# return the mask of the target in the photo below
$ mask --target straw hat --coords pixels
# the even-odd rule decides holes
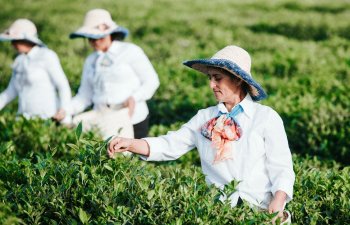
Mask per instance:
[[[70,38],[79,38],[79,37],[95,39],[99,39],[111,34],[120,33],[122,40],[128,35],[128,31],[126,28],[119,26],[113,21],[111,16],[109,12],[103,9],[93,9],[86,13],[86,14],[83,26],[74,32],[70,34]]]
[[[214,56],[209,59],[201,59],[191,60],[183,62],[183,64],[189,67],[199,71],[207,75],[209,67],[221,68],[227,71],[231,74],[241,79],[247,83],[249,87],[249,93],[254,101],[258,101],[263,99],[267,97],[265,92],[259,83],[258,83],[253,79],[250,71],[251,67],[251,60],[250,56],[247,51],[237,46],[228,46],[217,52]]]
[[[33,22],[27,19],[17,19],[9,28],[2,33],[0,35],[0,41],[8,41],[21,40],[25,40],[38,45],[41,46],[45,46],[45,45],[38,37],[37,33],[37,29]]]

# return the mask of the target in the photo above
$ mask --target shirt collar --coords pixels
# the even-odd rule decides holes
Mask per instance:
[[[252,117],[254,109],[254,103],[251,97],[248,93],[244,99],[239,103],[242,107],[245,114],[250,118]],[[223,102],[221,102],[217,105],[219,110],[219,111],[223,113],[228,113],[228,111]]]
[[[116,41],[112,41],[112,44],[111,45],[106,52],[100,51],[96,51],[96,52],[97,57],[104,55],[111,55],[109,54],[115,55],[120,51],[118,50],[121,45],[120,46],[120,42]]]
[[[29,57],[27,58],[31,58],[35,57],[35,56],[39,51],[40,47],[36,45],[34,46],[33,47],[26,55]]]
[[[242,107],[244,111],[245,114],[250,118],[252,118],[254,111],[254,103],[249,93],[248,93],[244,99],[239,103]]]
[[[119,50],[118,49],[120,46],[120,42],[116,41],[113,41],[110,47],[109,48],[106,53],[114,54],[118,53]]]

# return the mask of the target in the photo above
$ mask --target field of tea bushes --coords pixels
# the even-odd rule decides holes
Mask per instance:
[[[131,35],[125,40],[137,44],[144,49],[159,75],[161,84],[153,99],[148,102],[151,113],[150,136],[156,136],[178,128],[199,110],[216,103],[205,76],[182,66],[182,62],[188,59],[210,57],[218,50],[229,44],[238,45],[248,50],[252,58],[252,74],[268,93],[269,97],[261,102],[272,107],[282,116],[291,148],[296,176],[294,199],[286,207],[292,214],[293,224],[350,224],[350,24],[350,2],[343,0],[324,1],[256,0],[241,1],[233,0],[201,1],[137,0],[79,0],[75,1],[59,0],[1,0],[0,31],[5,30],[16,18],[29,18],[37,25],[41,39],[58,54],[74,95],[79,87],[82,66],[85,58],[91,51],[86,40],[69,40],[68,35],[82,24],[85,13],[92,8],[104,8],[109,10],[117,23],[129,29]],[[0,224],[268,224],[272,215],[252,209],[246,204],[236,209],[217,201],[218,190],[207,186],[201,173],[198,153],[194,150],[176,161],[156,163],[143,162],[137,157],[118,156],[114,161],[106,157],[106,144],[95,132],[81,133],[80,127],[71,129],[60,126],[51,121],[16,119],[17,102],[13,101],[0,112]],[[0,91],[5,90],[11,75],[11,67],[15,54],[10,43],[0,42]],[[233,182],[228,188],[228,192],[235,187]]]

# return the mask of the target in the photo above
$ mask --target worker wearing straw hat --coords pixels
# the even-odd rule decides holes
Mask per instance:
[[[71,99],[71,92],[68,81],[61,66],[56,53],[46,47],[44,43],[38,38],[36,27],[33,22],[27,19],[18,19],[6,30],[0,34],[0,41],[10,41],[18,54],[12,66],[13,71],[9,85],[0,95],[0,110],[13,99],[18,96],[18,114],[27,118],[38,117],[45,119],[50,118],[61,121],[65,123],[70,123],[71,117],[65,113]]]
[[[70,35],[71,38],[87,38],[90,44],[95,51],[87,57],[84,65],[81,84],[77,94],[72,100],[71,109],[71,114],[79,114],[74,117],[75,124],[81,120],[86,127],[97,126],[102,132],[102,136],[107,137],[116,133],[117,129],[122,131],[119,135],[124,136],[141,138],[146,136],[148,132],[149,111],[146,102],[152,97],[159,85],[159,81],[158,76],[148,58],[140,47],[134,44],[122,41],[128,34],[128,30],[118,25],[113,21],[109,12],[103,9],[93,9],[86,14],[83,26]],[[80,114],[85,109],[93,103],[93,110]]]
[[[210,87],[219,103],[214,106],[201,110],[188,122],[178,130],[159,137],[152,137],[141,139],[114,138],[109,144],[108,155],[113,158],[115,153],[128,151],[139,154],[146,160],[152,161],[175,160],[192,149],[197,148],[201,161],[202,170],[209,185],[213,184],[220,189],[234,180],[239,181],[236,191],[231,196],[221,196],[221,200],[230,200],[232,208],[245,202],[251,206],[266,210],[271,213],[278,213],[278,217],[283,218],[284,224],[290,223],[291,216],[288,211],[284,211],[285,204],[292,199],[295,176],[293,169],[291,153],[288,144],[287,138],[281,117],[271,108],[256,102],[267,97],[262,87],[252,78],[250,70],[251,66],[251,59],[249,53],[237,46],[228,46],[217,52],[212,58],[186,61],[183,64],[208,76]]]

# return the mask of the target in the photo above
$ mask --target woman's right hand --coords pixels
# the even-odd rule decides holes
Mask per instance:
[[[129,138],[115,137],[110,141],[107,152],[110,158],[114,158],[114,154],[123,152],[128,151],[138,154],[149,156],[149,152],[150,152],[148,144],[145,140],[141,139],[133,139]]]
[[[112,139],[109,144],[108,150],[108,154],[110,158],[113,158],[114,154],[115,153],[119,153],[124,152],[130,150],[130,147],[133,139],[117,137],[113,139]]]

